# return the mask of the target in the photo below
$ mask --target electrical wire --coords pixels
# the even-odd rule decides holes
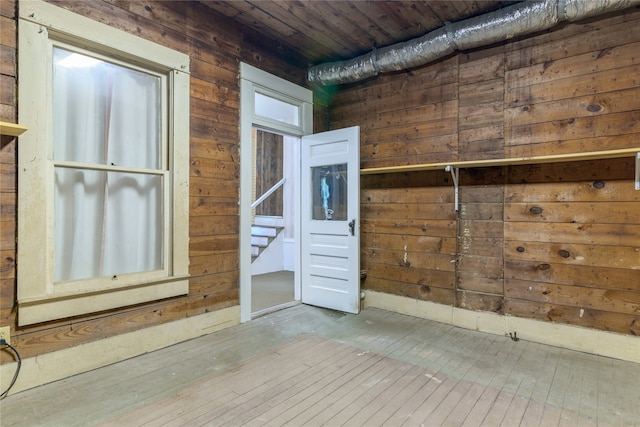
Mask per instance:
[[[11,345],[5,341],[3,339],[2,345],[10,348],[15,354],[17,358],[17,367],[13,378],[10,385],[9,386],[1,395],[0,393],[0,399],[4,399],[7,395],[10,390],[14,385],[18,377],[21,367],[22,360],[21,359],[19,352]]]

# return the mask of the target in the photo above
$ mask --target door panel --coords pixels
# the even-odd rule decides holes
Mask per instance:
[[[302,302],[313,305],[354,313],[358,313],[360,308],[359,219],[359,126],[302,137],[301,195],[301,266]]]

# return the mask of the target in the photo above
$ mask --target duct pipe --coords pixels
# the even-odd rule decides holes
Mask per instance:
[[[551,28],[564,21],[572,22],[620,10],[640,4],[640,0],[527,0],[484,15],[449,24],[415,39],[381,48],[350,60],[321,64],[310,68],[308,74],[309,81],[325,85],[349,83],[365,79],[382,73],[407,69],[429,63],[446,56],[455,51],[476,48],[489,45]]]

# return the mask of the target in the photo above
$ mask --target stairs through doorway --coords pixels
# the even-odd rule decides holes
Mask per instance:
[[[252,262],[260,256],[260,255],[269,245],[273,241],[283,228],[284,227],[273,225],[255,224],[251,226],[251,248]]]

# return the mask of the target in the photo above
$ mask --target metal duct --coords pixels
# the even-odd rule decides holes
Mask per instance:
[[[576,21],[623,9],[640,4],[640,0],[527,0],[490,13],[447,25],[418,38],[381,48],[350,60],[321,64],[310,68],[308,74],[309,81],[325,85],[349,83],[365,79],[382,73],[407,69],[429,63],[446,56],[454,51],[476,48],[489,45],[551,28],[564,21]]]

